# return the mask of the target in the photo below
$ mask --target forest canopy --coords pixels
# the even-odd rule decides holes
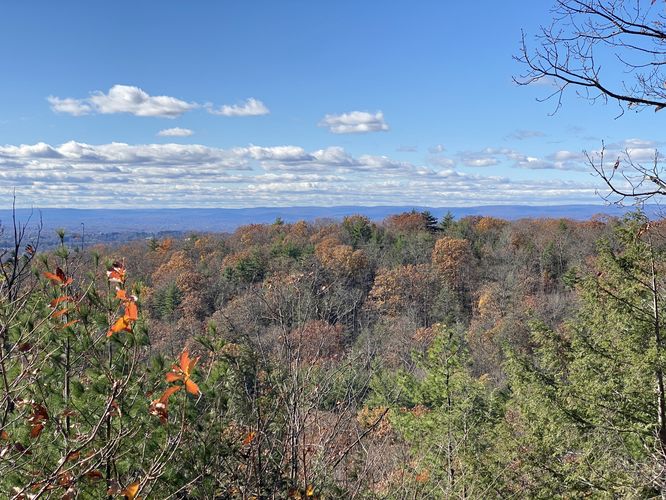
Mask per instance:
[[[360,215],[337,222],[249,225],[229,234],[193,234],[188,237],[82,249],[64,246],[44,253],[19,230],[15,247],[3,251],[0,307],[1,431],[0,489],[20,498],[70,498],[112,496],[131,498],[388,498],[459,496],[485,498],[597,495],[651,497],[663,493],[666,432],[663,369],[664,224],[635,213],[622,219],[599,216],[587,221],[540,219],[509,221],[489,217],[437,218],[413,210],[376,223]]]

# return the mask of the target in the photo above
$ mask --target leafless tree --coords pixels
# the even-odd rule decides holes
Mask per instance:
[[[556,88],[546,99],[555,98],[557,102],[556,111],[561,105],[563,93],[570,87],[575,88],[579,95],[592,101],[616,100],[623,113],[626,108],[654,108],[656,112],[666,106],[666,92],[664,66],[666,62],[666,10],[662,1],[652,0],[557,0],[553,9],[553,20],[550,25],[541,27],[534,47],[529,45],[525,33],[523,33],[520,53],[514,58],[526,66],[526,72],[514,78],[518,84],[525,85],[545,80],[552,80]],[[618,75],[617,67],[625,70]]]
[[[607,191],[598,193],[606,202],[623,205],[629,201],[634,204],[642,205],[649,201],[659,203],[659,199],[666,194],[666,177],[658,151],[654,152],[654,157],[646,164],[633,159],[630,150],[626,150],[608,159],[608,152],[603,144],[601,150],[597,153],[584,152],[590,166],[605,183]]]
[[[659,111],[666,106],[666,9],[664,2],[655,0],[557,0],[552,10],[553,20],[549,25],[541,27],[535,38],[535,46],[530,46],[523,32],[520,51],[515,58],[526,67],[525,73],[513,78],[520,86],[542,81],[552,81],[555,89],[543,99],[554,99],[556,103],[555,112],[560,108],[565,91],[572,87],[578,95],[593,102],[617,101],[621,116],[627,108],[639,110],[650,108]],[[614,154],[603,146],[598,154],[585,152],[589,164],[606,185],[607,191],[599,193],[606,201],[622,205],[628,201],[640,204],[656,200],[666,193],[666,184],[660,157],[657,151],[649,162],[637,161],[630,149]]]

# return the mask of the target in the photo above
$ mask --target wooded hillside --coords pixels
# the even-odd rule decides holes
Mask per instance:
[[[666,493],[666,429],[664,311],[666,225],[635,213],[623,219],[597,217],[585,222],[548,219],[509,221],[488,217],[437,218],[417,211],[394,215],[377,224],[362,216],[347,217],[341,222],[247,225],[228,235],[192,234],[188,238],[140,241],[117,247],[67,248],[45,253],[17,227],[16,245],[3,253],[0,283],[0,489],[18,498],[101,498],[105,495],[130,498],[358,498],[655,497]]]

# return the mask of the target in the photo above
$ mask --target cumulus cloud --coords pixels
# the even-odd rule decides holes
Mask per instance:
[[[77,116],[96,113],[103,114],[128,113],[136,116],[151,117],[163,117],[174,118],[200,106],[196,103],[188,102],[171,96],[151,96],[139,87],[126,85],[114,85],[107,93],[96,91],[91,93],[89,97],[80,99],[70,98],[62,98],[51,96],[47,98],[53,110],[57,112],[70,114]]]
[[[204,107],[212,114],[235,117],[240,116],[255,116],[269,114],[269,109],[259,100],[251,97],[241,104],[233,105],[224,105],[217,109],[211,104],[202,105],[196,102],[190,102],[174,97],[162,95],[158,96],[152,96],[138,86],[122,85],[117,84],[111,87],[107,93],[100,91],[93,91],[88,97],[80,98],[49,96],[47,100],[54,112],[80,116],[94,114],[107,114],[126,113],[143,117],[158,117],[175,118],[189,111]]]
[[[329,114],[324,117],[319,124],[319,126],[328,128],[330,132],[337,134],[364,133],[382,131],[388,131],[389,127],[385,121],[383,113],[380,111],[373,113],[357,111],[337,115]]]
[[[171,128],[160,130],[157,135],[163,137],[186,137],[191,136],[195,133],[191,130],[186,128],[175,127]]]
[[[209,113],[219,115],[232,117],[253,116],[268,115],[270,112],[263,102],[254,98],[248,98],[244,103],[233,105],[223,105],[218,110],[210,106],[208,108]]]

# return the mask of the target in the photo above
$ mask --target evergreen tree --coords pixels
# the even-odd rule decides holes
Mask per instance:
[[[513,398],[509,406],[515,409],[511,419],[507,419],[508,436],[517,442],[508,453],[520,466],[514,482],[522,484],[533,494],[550,496],[567,492],[615,496],[647,496],[664,495],[666,488],[664,475],[666,443],[664,396],[663,288],[664,248],[657,240],[658,231],[641,214],[635,214],[619,227],[613,240],[601,243],[598,259],[589,273],[578,281],[581,303],[578,317],[555,331],[538,324],[533,326],[534,356],[512,354],[509,365]]]

